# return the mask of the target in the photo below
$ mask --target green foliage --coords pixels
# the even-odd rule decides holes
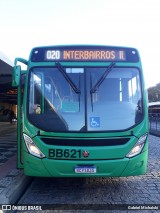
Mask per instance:
[[[155,102],[160,101],[160,84],[159,82],[156,86],[148,88],[148,98],[149,102]]]

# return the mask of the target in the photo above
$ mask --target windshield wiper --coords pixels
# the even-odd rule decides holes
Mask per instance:
[[[90,90],[90,92],[91,94],[96,92],[107,76],[113,68],[114,67],[116,63],[114,62],[112,62],[107,68],[103,74],[96,83]]]
[[[55,64],[58,69],[64,77],[74,91],[75,93],[80,94],[81,92],[74,83],[69,76],[68,76],[63,68],[59,62],[55,62]]]

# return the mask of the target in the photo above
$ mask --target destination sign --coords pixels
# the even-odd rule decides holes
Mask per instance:
[[[138,54],[136,49],[130,48],[121,47],[101,46],[89,46],[85,45],[87,46],[58,46],[38,47],[33,49],[31,53],[31,61],[34,62],[53,62],[60,61],[58,62],[64,61],[68,61],[73,62],[78,61],[76,62],[86,61],[91,62],[96,61],[102,62],[109,61],[107,62],[113,61],[118,62],[116,61],[123,62],[138,62],[139,60]]]
[[[71,61],[109,61],[122,61],[126,60],[125,51],[121,50],[56,50],[52,49],[54,50],[47,50],[45,54],[45,59],[48,60],[54,60]]]

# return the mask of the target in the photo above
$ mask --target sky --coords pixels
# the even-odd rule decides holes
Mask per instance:
[[[54,45],[77,44],[89,44],[133,47],[139,50],[141,58],[147,88],[155,85],[160,82],[160,69],[158,64],[160,60],[160,7],[159,0],[0,0],[0,51],[7,55],[10,60],[14,61],[15,57],[21,57],[27,59],[32,48],[38,46]]]

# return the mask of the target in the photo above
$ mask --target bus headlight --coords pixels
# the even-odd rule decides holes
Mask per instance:
[[[44,158],[45,156],[35,144],[31,138],[25,134],[23,134],[24,140],[27,148],[30,154],[33,154],[31,155],[35,156],[39,158]]]
[[[135,156],[139,154],[139,152],[140,154],[145,144],[148,134],[147,133],[145,134],[144,135],[140,137],[138,141],[132,149],[126,156],[126,157],[130,158]]]

